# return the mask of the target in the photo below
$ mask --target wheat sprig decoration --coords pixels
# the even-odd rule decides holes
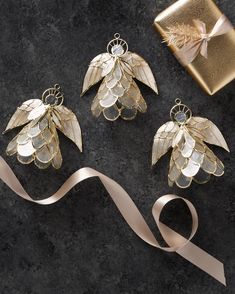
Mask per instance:
[[[178,24],[171,26],[167,27],[167,31],[165,33],[164,42],[168,43],[168,45],[171,45],[181,48],[188,43],[194,41],[199,40],[201,37],[200,33],[197,29],[196,27],[190,25],[182,24]]]

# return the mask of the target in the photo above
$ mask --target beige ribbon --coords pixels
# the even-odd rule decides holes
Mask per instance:
[[[193,40],[184,45],[183,47],[179,49],[174,53],[176,57],[180,62],[182,65],[186,66],[190,63],[197,57],[199,53],[204,57],[207,58],[208,56],[207,50],[208,46],[208,42],[214,37],[221,35],[226,34],[228,31],[233,30],[233,26],[229,20],[225,15],[222,15],[218,20],[209,34],[206,31],[206,24],[203,22],[199,20],[193,20],[195,26],[199,32],[201,36],[202,37],[198,40]]]
[[[10,167],[0,155],[0,178],[8,187],[21,197],[27,200],[38,204],[45,205],[53,204],[65,196],[67,192],[77,184],[86,179],[94,177],[98,177],[101,181],[127,223],[138,236],[147,243],[162,250],[170,252],[176,252],[187,260],[201,269],[226,286],[223,264],[206,252],[195,245],[190,241],[197,231],[198,225],[198,218],[197,213],[192,203],[186,199],[172,194],[162,196],[155,202],[152,209],[152,213],[156,223],[164,239],[169,246],[170,247],[162,247],[156,239],[144,219],[140,212],[128,194],[118,183],[101,173],[89,167],[85,167],[78,170],[71,175],[59,189],[56,193],[49,197],[42,200],[33,200],[24,189]],[[188,240],[164,224],[160,220],[160,215],[166,204],[176,199],[179,199],[185,202],[192,216],[192,228],[190,236]]]

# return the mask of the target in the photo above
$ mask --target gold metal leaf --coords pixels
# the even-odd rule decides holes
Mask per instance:
[[[192,117],[188,123],[188,127],[191,133],[195,136],[210,144],[216,145],[223,148],[227,151],[229,152],[229,149],[227,144],[222,134],[216,125],[211,121],[205,118],[199,117]]]
[[[91,107],[92,114],[96,117],[99,117],[102,112],[104,108],[100,105],[99,100],[100,100],[98,94],[97,94],[93,100]]]
[[[128,52],[123,58],[123,60],[127,62],[130,66],[134,75],[134,79],[135,78],[148,86],[156,93],[158,94],[158,91],[156,82],[152,72],[148,64],[142,57],[137,54],[132,52]]]
[[[167,152],[172,145],[173,139],[179,129],[179,126],[175,123],[171,121],[169,121],[160,127],[155,135],[152,150],[152,165],[156,164],[159,159]]]
[[[69,109],[62,105],[58,106],[55,106],[52,111],[52,118],[54,122],[56,127],[67,137],[75,143],[82,153],[82,140],[81,129],[79,123],[75,114]],[[54,116],[56,116],[55,120]]]
[[[95,84],[97,83],[104,77],[103,70],[109,66],[111,64],[108,62],[112,60],[111,56],[107,53],[102,53],[95,57],[91,62],[89,66],[84,79],[82,91],[81,95],[84,95],[87,90]],[[109,69],[109,70],[110,71],[112,68]]]
[[[19,107],[18,107],[16,111],[11,118],[4,132],[4,133],[12,129],[23,125],[29,122],[31,119],[28,117],[31,111],[39,107],[43,104],[41,99],[31,99],[26,101]]]

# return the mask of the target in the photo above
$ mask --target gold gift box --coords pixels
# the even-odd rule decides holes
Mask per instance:
[[[212,38],[208,43],[208,59],[199,54],[191,63],[185,66],[188,71],[193,77],[208,94],[212,95],[234,79],[235,77],[235,30],[233,29],[225,34]],[[155,19],[154,23],[158,31],[159,31],[163,38],[166,38],[166,33],[169,27],[179,24],[186,24],[193,25],[193,19],[199,19],[205,23],[207,32],[211,31],[217,21],[222,15],[222,13],[212,0],[179,0],[159,14]],[[178,48],[172,44],[168,45],[174,53]]]

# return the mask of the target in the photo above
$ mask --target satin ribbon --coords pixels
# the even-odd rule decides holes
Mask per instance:
[[[87,167],[82,168],[73,173],[58,190],[58,191],[51,196],[42,200],[33,200],[24,189],[12,170],[2,157],[0,155],[0,178],[5,184],[19,196],[31,202],[43,205],[49,205],[58,201],[62,198],[77,184],[89,178],[98,177],[101,181],[114,202],[125,220],[134,232],[145,242],[155,247],[168,252],[175,252],[210,275],[224,285],[226,285],[223,264],[206,252],[195,245],[190,241],[197,231],[198,225],[198,218],[197,213],[192,203],[186,199],[172,194],[165,195],[159,198],[154,204],[152,208],[152,213],[157,226],[161,233],[163,238],[169,246],[167,247],[162,247],[156,239],[140,212],[128,194],[118,183],[101,173],[91,168]],[[160,220],[160,215],[166,205],[170,202],[177,199],[182,200],[188,207],[192,217],[192,227],[190,237],[187,239],[182,236],[164,224]]]
[[[199,20],[193,20],[195,26],[200,33],[201,37],[199,40],[193,40],[184,45],[183,47],[179,49],[174,53],[176,57],[180,62],[182,65],[186,66],[190,63],[197,57],[199,53],[204,57],[207,58],[208,56],[208,51],[207,53],[208,46],[208,42],[213,38],[217,36],[225,34],[229,31],[233,29],[233,26],[229,20],[225,15],[222,15],[217,21],[210,33],[206,33],[206,24],[203,22]]]

